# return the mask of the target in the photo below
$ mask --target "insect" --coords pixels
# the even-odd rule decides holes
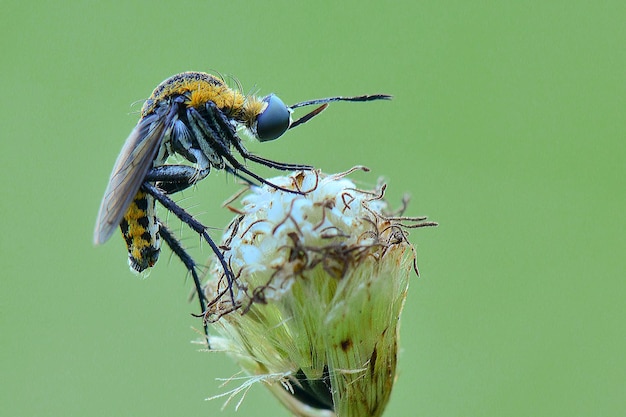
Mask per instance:
[[[390,99],[389,95],[368,95],[353,97],[334,97],[305,101],[287,107],[274,93],[263,98],[242,94],[239,90],[228,87],[222,78],[202,72],[185,72],[173,76],[160,83],[142,107],[140,119],[123,146],[112,171],[97,217],[94,234],[94,244],[103,244],[119,226],[128,248],[129,264],[133,271],[141,272],[155,265],[158,260],[162,239],[181,260],[193,277],[203,313],[207,307],[194,261],[163,222],[156,215],[155,200],[199,234],[207,241],[221,263],[229,284],[232,285],[234,277],[219,248],[213,241],[204,226],[171,199],[169,195],[186,189],[209,175],[211,169],[222,169],[250,182],[256,181],[281,189],[251,171],[235,157],[232,148],[245,160],[280,170],[308,170],[314,168],[308,165],[276,162],[250,153],[244,146],[238,134],[238,130],[246,130],[261,142],[277,139],[288,130],[306,122],[321,112],[333,101],[353,101],[357,102]],[[294,109],[310,105],[320,106],[292,123],[291,114]],[[190,164],[166,164],[167,158],[178,154]]]

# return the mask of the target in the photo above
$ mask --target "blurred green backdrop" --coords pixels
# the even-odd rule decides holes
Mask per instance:
[[[625,201],[626,7],[624,1],[531,1],[523,2],[407,1],[394,3],[193,1],[156,2],[3,2],[1,21],[1,178],[5,190],[1,199],[0,272],[0,316],[1,414],[8,416],[151,416],[236,415],[232,403],[221,414],[222,399],[205,403],[204,398],[226,391],[215,378],[228,378],[238,370],[224,355],[201,352],[190,341],[197,339],[196,304],[186,301],[192,287],[182,266],[165,252],[149,279],[142,280],[130,274],[121,237],[95,249],[91,243],[94,220],[113,162],[137,119],[138,105],[162,79],[183,70],[218,71],[238,78],[245,90],[279,94],[287,103],[338,94],[391,93],[396,97],[391,103],[334,104],[322,116],[271,144],[249,143],[249,149],[271,159],[309,163],[334,173],[362,163],[374,171],[356,178],[372,185],[381,174],[389,181],[388,199],[398,202],[405,191],[412,193],[411,215],[427,214],[442,225],[437,229],[413,231],[411,238],[418,246],[421,278],[414,278],[403,318],[399,377],[386,416],[626,416]],[[182,201],[208,225],[225,225],[231,216],[219,204],[239,187],[225,173],[214,173]],[[237,415],[288,415],[259,385],[249,392]],[[184,232],[185,244],[197,248],[198,239]]]

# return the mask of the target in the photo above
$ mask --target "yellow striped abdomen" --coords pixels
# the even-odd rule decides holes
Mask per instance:
[[[128,247],[129,265],[134,271],[141,272],[150,267],[154,266],[158,259],[161,245],[160,236],[158,232],[159,226],[155,210],[155,202],[153,197],[143,191],[139,191],[132,202],[124,216],[120,226],[122,233]]]

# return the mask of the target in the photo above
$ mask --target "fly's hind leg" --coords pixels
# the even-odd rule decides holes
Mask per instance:
[[[182,191],[209,175],[210,168],[199,170],[189,165],[163,165],[151,169],[146,176],[143,188],[158,201],[169,211],[173,212],[179,219],[208,240],[211,247],[222,262],[223,256],[219,250],[216,252],[217,247],[206,233],[200,233],[199,229],[203,230],[207,228],[198,222],[166,195]],[[196,263],[174,235],[163,223],[159,222],[159,234],[173,252],[181,261],[192,276],[200,305],[202,316],[207,311],[207,300],[202,288],[201,282],[197,272]],[[207,322],[203,324],[207,345],[210,349],[210,343]],[[230,270],[225,269],[227,277]],[[154,181],[158,186],[151,185]],[[225,266],[225,260],[221,264]]]
[[[159,234],[167,244],[175,255],[181,260],[193,278],[196,291],[199,301],[201,309],[201,314],[204,314],[206,310],[206,298],[202,289],[202,286],[196,268],[196,264],[193,259],[182,246],[179,241],[167,227],[160,222],[159,229]],[[207,322],[206,321],[203,325],[207,346],[210,350],[210,342]]]
[[[210,171],[210,167],[203,169],[199,169],[186,165],[162,165],[151,169],[147,174],[144,180],[148,182],[157,183],[158,187],[166,194],[171,194],[182,191],[188,188],[209,175]]]
[[[151,183],[147,181],[143,183],[142,188],[151,195],[166,209],[172,213],[193,230],[200,235],[208,243],[221,265],[227,280],[228,290],[233,306],[236,306],[233,288],[235,278],[233,273],[220,249],[207,232],[207,227],[202,224],[170,198],[165,192],[161,190]],[[202,298],[201,285],[197,275],[192,274],[200,297]],[[187,260],[179,255],[184,264]],[[185,253],[186,257],[193,261],[189,256]],[[173,247],[172,249],[176,254],[176,251]]]
[[[210,172],[210,168],[199,170],[193,167],[186,165],[163,165],[151,169],[145,177],[145,181],[155,183],[160,190],[169,195],[186,189],[208,176]],[[223,169],[228,173],[243,181],[250,186],[257,186],[259,185],[246,177],[242,175],[235,169],[226,164]]]

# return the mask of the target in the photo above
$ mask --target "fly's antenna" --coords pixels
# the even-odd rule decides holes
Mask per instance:
[[[362,102],[381,100],[391,100],[393,96],[384,94],[377,94],[375,95],[366,95],[350,97],[345,97],[341,96],[310,100],[297,103],[289,107],[290,110],[306,106],[322,104],[322,105],[291,123],[289,129],[293,128],[306,122],[326,109],[326,108],[330,102],[339,101]]]

